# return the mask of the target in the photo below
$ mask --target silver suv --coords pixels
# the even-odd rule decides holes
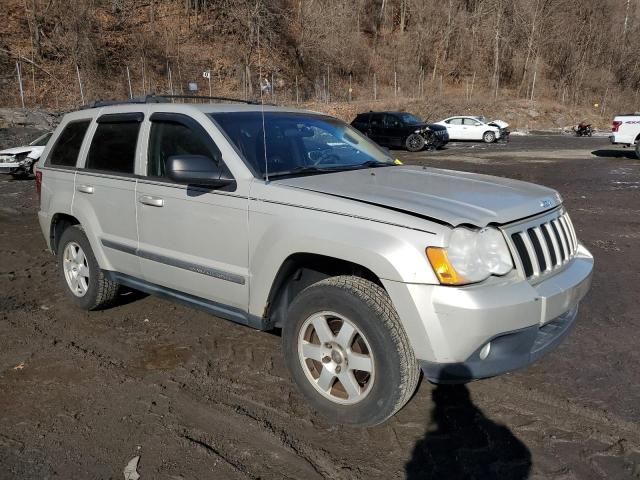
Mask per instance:
[[[572,328],[580,301],[589,289],[594,259],[579,241],[557,191],[520,181],[424,167],[401,166],[385,151],[341,121],[323,114],[270,106],[230,104],[180,104],[155,101],[89,108],[66,115],[46,148],[36,177],[41,194],[39,221],[50,250],[57,255],[61,281],[69,297],[85,310],[104,308],[115,299],[120,285],[179,301],[260,330],[281,329],[284,355],[294,381],[315,409],[336,423],[377,425],[398,411],[414,393],[421,371],[429,381],[453,383],[494,376],[528,365],[558,345]]]

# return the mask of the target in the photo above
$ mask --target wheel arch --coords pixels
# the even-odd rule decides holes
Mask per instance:
[[[264,310],[263,321],[272,327],[281,328],[286,321],[286,313],[289,306],[297,294],[312,284],[329,277],[341,275],[352,275],[366,279],[378,285],[384,289],[382,282],[376,274],[367,267],[351,261],[319,254],[307,252],[298,252],[290,255],[283,261],[272,283]]]
[[[76,225],[80,225],[80,221],[75,217],[71,215],[63,213],[57,213],[52,216],[50,227],[50,243],[52,252],[56,255],[58,248],[58,243],[64,231],[71,226]]]

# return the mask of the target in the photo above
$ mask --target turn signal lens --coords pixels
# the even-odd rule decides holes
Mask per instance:
[[[441,284],[452,285],[457,285],[467,283],[464,278],[459,275],[451,264],[448,258],[447,252],[444,248],[434,247],[427,247],[426,252],[427,256]]]

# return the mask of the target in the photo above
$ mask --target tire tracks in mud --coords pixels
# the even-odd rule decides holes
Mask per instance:
[[[277,416],[286,421],[291,419],[287,413],[254,401],[232,391],[235,382],[231,379],[220,377],[213,378],[205,372],[195,373],[182,369],[187,378],[174,378],[181,372],[173,372],[165,379],[179,386],[179,393],[186,394],[199,403],[206,402],[208,408],[223,410],[225,415],[237,417],[238,429],[247,430],[247,426],[264,434],[276,445],[303,461],[320,478],[330,478],[338,480],[352,477],[354,472],[352,468],[339,465],[326,451],[320,450],[291,435],[285,427],[276,425],[269,417]],[[94,343],[78,337],[81,332],[76,332],[59,324],[58,320],[54,314],[32,307],[20,310],[29,320],[24,322],[13,319],[10,313],[6,315],[9,322],[14,328],[28,328],[38,337],[55,348],[63,349],[82,359],[90,359],[100,368],[115,371],[122,377],[129,380],[140,381],[140,376],[129,371],[131,365],[121,359],[114,357]],[[179,423],[174,427],[164,426],[178,437],[219,458],[232,469],[247,478],[254,479],[260,478],[263,473],[260,466],[257,471],[255,465],[247,465],[236,459],[235,455],[223,446],[224,442],[215,442],[203,439],[208,435],[204,432],[197,432]],[[349,472],[349,477],[344,475],[345,470]]]
[[[233,420],[243,432],[241,436],[247,439],[261,435],[269,442],[302,461],[320,478],[361,478],[379,472],[375,465],[353,468],[323,449],[318,448],[331,434],[308,418],[294,418],[287,412],[259,402],[237,391],[237,379],[211,375],[206,367],[179,368],[163,374],[160,386],[175,385],[177,389],[172,400],[178,406],[192,401],[204,411],[210,409],[210,417],[214,419],[220,414]],[[568,399],[563,399],[504,380],[500,380],[499,391],[504,394],[500,407],[518,413],[535,417],[537,423],[552,425],[556,428],[621,449],[621,457],[632,451],[640,451],[640,434],[633,424],[608,412],[579,405]],[[56,348],[61,348],[82,359],[90,359],[100,368],[115,371],[123,378],[135,381],[141,381],[139,372],[131,372],[131,363],[110,354],[108,348],[102,346],[93,339],[83,337],[83,333],[60,322],[56,315],[33,307],[24,314],[27,321],[17,321],[8,316],[11,326],[32,329],[33,334]],[[168,419],[162,422],[168,431],[202,451],[219,459],[238,474],[250,479],[259,478],[264,474],[264,465],[245,461],[225,445],[227,437],[237,438],[237,432],[230,430],[222,435],[223,440],[214,439],[207,431],[186,426],[180,417],[174,415],[173,419]],[[496,385],[475,384],[474,393],[482,404],[492,404],[495,400]],[[311,437],[321,441],[309,443],[293,433],[297,430],[292,423],[312,431]],[[395,425],[392,430],[402,432],[402,425]],[[187,396],[190,400],[180,401],[182,396]],[[603,455],[600,451],[591,455]]]

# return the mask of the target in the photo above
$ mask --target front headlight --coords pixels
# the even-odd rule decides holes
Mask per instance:
[[[15,163],[22,163],[26,160],[29,153],[30,152],[24,152],[26,153],[22,153],[15,155],[14,160]]]
[[[486,228],[479,230],[472,230],[465,228],[455,228],[451,235],[448,247],[444,248],[436,247],[430,247],[426,249],[427,256],[438,278],[442,284],[453,285],[460,285],[479,282],[487,278],[491,275],[503,275],[509,272],[513,267],[511,256],[504,238],[501,232],[494,228]]]

